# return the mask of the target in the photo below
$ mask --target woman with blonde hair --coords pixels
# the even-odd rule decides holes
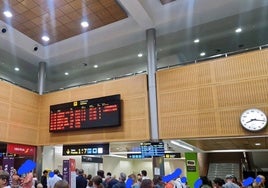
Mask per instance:
[[[261,180],[257,182],[255,179],[255,182],[253,184],[253,188],[265,188],[265,177],[263,175],[259,175],[255,178]]]

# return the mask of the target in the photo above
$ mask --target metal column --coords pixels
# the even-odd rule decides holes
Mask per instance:
[[[158,120],[157,104],[156,85],[156,65],[157,61],[156,48],[156,30],[154,28],[146,30],[147,47],[148,65],[147,63],[148,71],[148,76],[149,100],[150,120],[150,126],[151,140],[154,141],[159,141]],[[164,157],[154,157],[152,158],[153,166],[153,175],[156,176],[163,176],[165,172],[164,171]]]
[[[157,140],[159,139],[158,126],[157,107],[156,85],[156,80],[155,76],[156,68],[156,33],[155,29],[149,29],[147,30],[146,31],[147,47],[148,65],[147,63],[148,71],[148,78],[149,96],[149,100],[150,120],[150,127],[151,139],[153,140]]]
[[[38,92],[41,96],[43,94],[44,90],[45,81],[46,75],[46,62],[39,62],[39,66],[38,79]]]

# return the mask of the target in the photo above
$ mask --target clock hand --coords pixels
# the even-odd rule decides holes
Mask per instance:
[[[257,119],[252,119],[246,122],[247,123],[251,122]]]
[[[253,121],[265,121],[263,120],[256,119],[252,119],[248,121],[245,123],[249,123]]]
[[[263,121],[265,120],[254,119],[254,121]]]

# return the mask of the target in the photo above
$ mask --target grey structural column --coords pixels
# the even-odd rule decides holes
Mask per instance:
[[[39,146],[35,147],[37,148],[35,160],[36,160],[36,173],[39,181],[41,178],[42,174],[42,170],[43,154],[43,146]]]
[[[38,79],[38,92],[41,96],[43,94],[44,90],[45,81],[46,77],[46,62],[39,62],[39,66]]]
[[[156,80],[155,76],[156,70],[156,33],[155,29],[148,29],[147,31],[146,29],[147,49],[147,57],[148,62],[147,66],[148,76],[149,98],[149,102],[150,120],[150,127],[151,139],[153,140],[157,140],[159,139],[158,126],[157,107],[156,85]]]
[[[44,90],[45,81],[46,77],[46,62],[39,62],[38,79],[38,92],[41,96],[43,94]],[[37,167],[36,169],[37,177],[41,178],[42,172],[43,153],[43,146],[37,146],[36,159]]]
[[[44,91],[44,88],[46,76],[46,62],[39,62],[38,79],[38,91],[39,95],[42,95]],[[42,173],[42,169],[43,155],[43,146],[38,146],[35,148],[37,148],[35,160],[36,160],[36,169],[37,177],[41,177]]]
[[[150,132],[151,140],[154,141],[159,141],[158,120],[157,104],[156,85],[156,71],[157,67],[156,65],[157,61],[156,46],[156,30],[153,28],[146,30],[147,50],[147,55],[148,65],[147,63],[148,71],[147,69],[148,74],[148,78],[149,98],[150,122]],[[152,158],[153,166],[153,175],[156,176],[158,175],[163,176],[165,172],[164,171],[164,157],[154,157]]]

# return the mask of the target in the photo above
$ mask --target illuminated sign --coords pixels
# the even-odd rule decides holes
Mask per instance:
[[[85,129],[95,128],[112,127],[121,125],[121,105],[120,94],[116,95],[106,96],[105,97],[90,99],[83,100],[60,104],[50,106],[50,119],[49,132],[58,132],[78,130]]]
[[[84,145],[63,145],[63,154],[64,156],[69,155],[108,155],[109,153],[109,144],[88,144]]]
[[[82,156],[82,162],[95,163],[103,163],[103,158],[97,157]]]
[[[164,156],[164,158],[170,159],[177,158],[181,158],[181,153],[165,153]],[[140,153],[134,153],[132,154],[127,154],[127,158],[134,159],[144,159],[143,155]]]
[[[159,157],[164,155],[164,151],[165,151],[164,147],[164,143],[162,142],[145,142],[140,144],[141,153],[143,156],[143,158],[148,158],[152,157],[157,156]]]
[[[7,153],[13,154],[24,155],[31,156],[35,155],[36,151],[36,147],[34,146],[25,145],[17,144],[7,144]]]

